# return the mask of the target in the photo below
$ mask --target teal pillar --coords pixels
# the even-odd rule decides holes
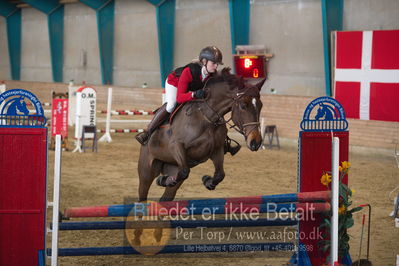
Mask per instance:
[[[248,45],[249,43],[250,16],[250,0],[229,0],[230,19],[231,37],[232,51],[234,55],[236,45]]]
[[[102,84],[113,84],[113,71],[114,39],[114,20],[115,0],[79,0],[84,4],[90,7],[96,11],[99,44],[100,60],[101,68]]]
[[[48,0],[44,1],[40,0],[22,0],[26,3],[39,10],[47,15],[48,22],[48,26],[50,45],[50,51],[52,67],[52,76],[54,82],[63,82],[63,46],[64,24],[64,5],[60,4],[58,0]]]
[[[8,49],[10,66],[11,78],[13,80],[20,80],[21,58],[21,10],[14,5],[5,1],[0,1],[0,15],[6,18],[7,29]]]
[[[175,11],[175,0],[146,0],[156,7],[157,26],[158,38],[158,44],[160,64],[161,84],[163,86],[168,74],[173,70],[174,41]]]
[[[324,58],[325,80],[326,96],[332,96],[331,83],[331,58],[330,54],[331,46],[331,38],[330,36],[332,31],[338,31],[343,29],[343,13],[344,5],[343,0],[333,0],[335,1],[327,0],[321,0],[322,14],[323,38]]]

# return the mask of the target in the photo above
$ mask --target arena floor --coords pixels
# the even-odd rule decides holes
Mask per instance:
[[[139,152],[139,145],[135,140],[133,134],[114,134],[112,144],[99,143],[98,153],[80,153],[63,152],[61,191],[61,209],[73,206],[120,204],[128,197],[137,197],[138,180],[137,163]],[[226,156],[225,163],[226,179],[213,191],[208,191],[201,183],[202,174],[213,174],[213,163],[208,162],[193,169],[189,177],[179,191],[177,198],[244,196],[296,192],[297,152],[295,147],[283,146],[281,150],[261,150],[257,152],[251,152],[245,147],[235,157]],[[388,199],[388,193],[398,184],[399,172],[394,156],[351,153],[350,187],[356,190],[353,199],[354,205],[369,203],[373,206],[370,251],[370,259],[374,265],[395,265],[397,254],[399,250],[399,235],[392,219],[388,215],[393,209],[392,201]],[[158,258],[148,257],[144,258],[128,256],[65,257],[59,259],[60,265],[131,265],[135,264],[146,265],[160,264],[179,265],[285,265],[290,254],[270,254],[261,256],[236,253],[235,257],[221,257],[217,254],[194,258],[174,256]],[[98,246],[121,245],[123,238],[123,231],[103,231],[93,232],[60,232],[60,247]],[[355,226],[350,230],[352,259],[356,260],[358,256],[361,228],[361,213],[355,215]],[[54,152],[49,152],[49,185],[50,199],[52,196],[52,184]],[[154,184],[150,191],[150,197],[156,198],[161,195],[162,189]],[[364,259],[366,251],[366,242],[364,239],[362,255]]]

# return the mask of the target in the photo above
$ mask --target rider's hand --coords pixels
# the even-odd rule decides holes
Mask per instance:
[[[201,90],[198,90],[194,92],[193,93],[193,98],[200,99],[204,98],[205,96],[205,91],[203,89],[199,89]]]

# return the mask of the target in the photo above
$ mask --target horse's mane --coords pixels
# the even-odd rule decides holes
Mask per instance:
[[[212,86],[216,83],[225,82],[227,82],[230,88],[231,89],[238,88],[239,91],[244,89],[245,87],[243,78],[239,76],[230,73],[231,69],[232,68],[226,67],[219,72],[215,75],[214,75],[209,79],[208,84],[208,85]]]
[[[234,75],[236,74],[231,74],[230,70],[232,70],[228,67],[225,67],[219,72],[215,75],[214,75],[208,80],[208,84],[206,85],[211,85],[222,82],[227,82],[229,86],[230,90],[237,89],[237,93],[243,93],[247,96],[254,97],[260,97],[260,92],[258,88],[249,84],[246,85],[244,78],[242,76]]]

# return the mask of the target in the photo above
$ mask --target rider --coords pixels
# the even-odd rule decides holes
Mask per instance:
[[[148,126],[146,131],[136,135],[136,139],[143,145],[146,144],[151,135],[169,116],[173,111],[176,105],[176,102],[182,103],[196,99],[200,99],[205,98],[205,94],[203,87],[206,80],[212,75],[216,74],[218,65],[223,65],[221,52],[216,46],[209,46],[201,49],[199,56],[199,61],[192,62],[182,67],[176,69],[168,75],[165,85],[165,96],[166,102],[156,113],[153,119]],[[230,144],[231,140],[227,137],[225,144],[225,153],[230,152],[232,156],[239,151],[240,147],[239,145],[232,147]]]

